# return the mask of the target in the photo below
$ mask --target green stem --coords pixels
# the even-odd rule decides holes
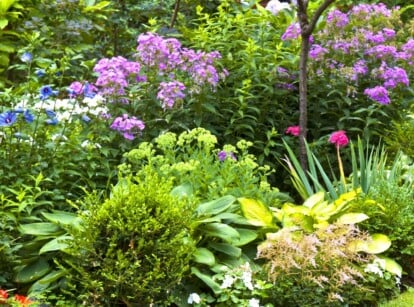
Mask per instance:
[[[343,164],[341,159],[339,146],[336,146],[337,150],[337,155],[339,167],[341,181],[343,185],[344,191],[346,186],[346,181],[343,168]]]

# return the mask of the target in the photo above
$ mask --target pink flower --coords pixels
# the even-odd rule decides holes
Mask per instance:
[[[285,131],[286,134],[290,134],[294,136],[299,136],[300,132],[300,127],[298,126],[289,126]]]
[[[330,135],[329,140],[330,143],[335,144],[337,148],[343,147],[347,145],[349,142],[349,140],[344,130],[341,130],[334,132]]]

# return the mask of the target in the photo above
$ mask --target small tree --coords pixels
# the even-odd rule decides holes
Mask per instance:
[[[299,68],[299,120],[300,132],[299,139],[300,161],[303,169],[307,169],[306,137],[307,135],[307,107],[308,103],[307,98],[307,65],[311,43],[310,42],[310,37],[314,30],[318,20],[322,14],[335,0],[324,0],[312,16],[309,16],[308,9],[309,0],[297,0],[297,14],[301,31],[301,48]]]

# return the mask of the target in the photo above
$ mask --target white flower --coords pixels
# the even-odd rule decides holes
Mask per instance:
[[[187,302],[189,303],[187,304],[191,304],[195,303],[198,304],[202,301],[201,300],[200,296],[196,293],[191,293],[188,298]]]
[[[232,286],[232,285],[235,280],[232,276],[228,275],[225,275],[225,277],[221,286],[222,289],[228,288]]]
[[[248,307],[260,307],[260,301],[257,299],[253,298],[249,300],[248,305],[249,303]]]
[[[281,10],[285,9],[289,9],[291,8],[290,4],[286,3],[281,3],[280,1],[276,0],[272,0],[270,1],[269,1],[265,8],[269,11],[274,15],[277,15]]]
[[[368,264],[364,270],[364,272],[376,274],[383,278],[383,272],[385,268],[385,260],[376,258],[373,262],[373,263]]]
[[[251,271],[244,271],[242,275],[242,279],[244,283],[244,284],[249,290],[253,290],[254,288],[253,284],[252,283],[252,275]]]

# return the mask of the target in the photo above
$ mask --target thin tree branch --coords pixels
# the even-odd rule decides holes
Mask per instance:
[[[173,27],[177,18],[178,13],[180,5],[180,0],[176,0],[175,3],[173,14],[172,19],[171,17],[170,28],[174,28]]]
[[[317,22],[324,11],[328,8],[330,4],[331,4],[336,1],[334,0],[325,0],[318,8],[314,14],[313,15],[310,22],[307,27],[305,31],[306,31],[309,36],[313,31],[315,27]]]

